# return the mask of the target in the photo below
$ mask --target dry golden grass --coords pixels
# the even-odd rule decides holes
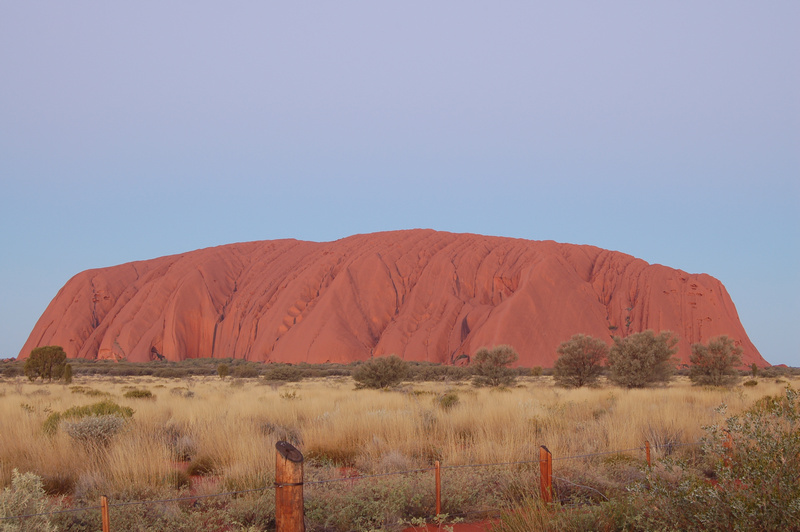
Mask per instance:
[[[638,448],[648,439],[653,445],[697,441],[703,434],[702,427],[723,420],[716,407],[725,402],[729,415],[743,410],[758,398],[779,393],[785,384],[764,378],[757,387],[738,387],[728,390],[695,388],[682,378],[662,389],[628,390],[607,386],[594,389],[567,390],[554,387],[550,378],[521,379],[519,386],[509,390],[476,389],[467,384],[415,383],[396,391],[355,390],[350,378],[333,378],[273,386],[255,380],[233,381],[209,377],[175,380],[140,377],[118,378],[78,378],[74,384],[109,394],[107,398],[136,411],[128,426],[107,448],[93,449],[73,440],[61,430],[49,437],[41,429],[49,413],[96,402],[105,397],[75,393],[62,384],[30,383],[21,379],[0,381],[0,486],[8,485],[13,468],[36,473],[47,479],[61,479],[76,496],[92,496],[102,490],[109,494],[146,493],[169,487],[169,478],[177,460],[202,458],[211,462],[225,489],[243,489],[264,486],[274,479],[274,445],[280,438],[295,442],[312,464],[355,467],[367,473],[426,467],[438,458],[445,465],[537,460],[539,445],[547,445],[555,457]],[[456,392],[460,401],[449,410],[441,407],[436,399],[446,392]],[[122,396],[132,387],[152,390],[155,399],[135,399]]]

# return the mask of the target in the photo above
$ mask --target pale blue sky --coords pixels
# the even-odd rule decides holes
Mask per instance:
[[[78,271],[234,242],[286,238],[327,241],[359,233],[418,227],[601,246],[693,273],[708,273],[724,282],[754,343],[769,362],[800,366],[797,332],[800,314],[800,3],[792,2],[474,2],[436,2],[133,2],[1,2],[0,14],[0,357],[16,356],[41,313],[61,286]]]

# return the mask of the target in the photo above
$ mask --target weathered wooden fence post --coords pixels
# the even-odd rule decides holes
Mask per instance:
[[[651,451],[650,442],[647,440],[645,441],[646,459],[648,467],[651,467]]]
[[[305,532],[303,498],[303,456],[301,452],[288,442],[280,441],[276,443],[276,478],[275,482],[276,498],[276,532]]]
[[[436,460],[435,463],[435,487],[436,495],[436,514],[437,516],[441,515],[441,484],[440,465],[440,461]]]
[[[552,480],[552,454],[543,444],[540,448],[540,486],[542,501],[546,503],[553,503]]]
[[[103,495],[101,498],[101,510],[102,532],[110,532],[110,522],[108,501],[107,497]]]

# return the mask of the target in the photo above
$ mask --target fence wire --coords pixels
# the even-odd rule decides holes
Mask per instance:
[[[282,486],[277,484],[273,484],[259,488],[201,495],[196,495],[164,499],[158,499],[109,503],[108,508],[122,507],[137,505],[147,505],[222,497],[266,491]],[[391,476],[405,475],[433,471],[434,467],[416,469],[368,475],[363,475],[302,482],[304,486],[311,486],[339,482],[353,482]],[[4,521],[69,513],[74,513],[101,509],[101,505],[85,507],[55,510],[44,512],[4,517],[0,517],[0,521]],[[518,461],[440,466],[440,470],[449,470],[473,468],[507,466],[539,463],[540,459]],[[637,447],[628,449],[559,457],[551,457],[552,461],[579,459],[619,454],[637,451],[644,451],[647,447]],[[687,442],[683,443],[670,443],[652,447],[656,449],[669,449],[679,447],[699,445],[703,442]],[[599,491],[591,487],[579,485],[559,477],[552,478],[567,482],[576,486],[596,491],[604,497]],[[452,516],[459,517],[482,512],[466,512],[462,514]]]

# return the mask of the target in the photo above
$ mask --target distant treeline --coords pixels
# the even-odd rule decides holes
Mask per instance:
[[[183,378],[193,376],[217,376],[223,374],[235,378],[262,378],[269,381],[293,382],[308,378],[319,378],[341,376],[349,376],[363,362],[355,362],[347,364],[326,363],[320,364],[299,363],[297,364],[253,362],[240,359],[224,358],[199,358],[183,360],[179,362],[163,361],[155,361],[140,363],[120,361],[73,359],[68,360],[74,376],[150,376],[162,378]],[[458,366],[438,364],[426,362],[407,362],[408,372],[406,380],[415,381],[458,381],[471,379],[474,373],[469,366]],[[22,376],[23,372],[24,360],[6,360],[0,362],[0,375],[7,377]],[[539,368],[513,368],[517,376],[544,375],[550,374],[550,370]],[[225,368],[223,372],[219,372],[221,366]]]
[[[260,378],[270,381],[294,382],[307,378],[319,378],[341,376],[349,376],[362,362],[344,364],[328,363],[318,364],[300,363],[296,364],[255,362],[229,358],[198,358],[178,362],[164,361],[154,361],[143,363],[120,361],[73,359],[68,360],[74,376],[150,376],[162,378],[183,378],[193,376],[219,376],[221,366],[226,367],[225,375],[235,378]],[[466,381],[475,376],[471,366],[458,366],[409,361],[406,381]],[[23,375],[24,360],[0,360],[0,376],[8,378]],[[774,366],[758,370],[758,377],[775,378],[791,375],[800,375],[800,368]],[[518,376],[552,376],[552,368],[527,368],[519,367],[512,370]],[[689,374],[686,368],[677,370],[678,375]],[[741,371],[742,376],[751,375],[751,371]]]

